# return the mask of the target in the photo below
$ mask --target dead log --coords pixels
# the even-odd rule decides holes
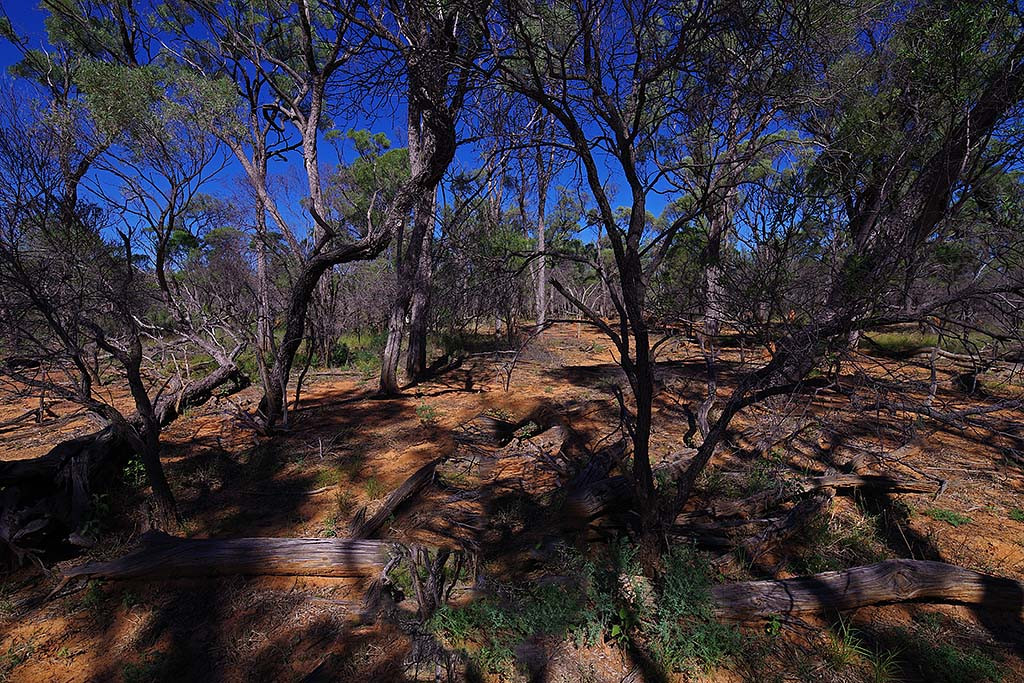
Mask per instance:
[[[0,432],[15,428],[22,423],[34,418],[37,423],[41,423],[45,413],[53,416],[53,412],[40,406],[29,410],[12,419],[0,422]]]
[[[144,536],[141,547],[132,553],[111,561],[85,564],[65,570],[64,578],[91,577],[114,579],[163,579],[183,577],[254,575],[316,576],[331,577],[361,577],[379,574],[394,552],[395,544],[382,541],[330,538],[247,538],[225,539],[184,539],[151,530]]]
[[[498,452],[499,457],[504,458],[527,456],[531,456],[545,463],[549,468],[562,475],[568,475],[570,464],[564,454],[564,448],[570,437],[568,430],[564,427],[556,424],[532,436],[519,438],[515,438]]]
[[[704,509],[678,516],[676,520],[677,524],[684,524],[691,520],[710,516],[715,518],[742,517],[748,518],[764,516],[767,512],[794,498],[806,495],[818,490],[829,489],[841,490],[863,488],[877,492],[898,493],[923,493],[937,495],[944,490],[945,482],[925,479],[906,479],[880,475],[835,474],[790,482],[780,488],[763,491],[743,499],[714,501]]]
[[[366,519],[366,508],[364,507],[356,514],[350,527],[350,534],[352,539],[361,539],[371,537],[400,506],[413,497],[434,480],[435,471],[442,458],[438,458],[428,463],[420,468],[389,495],[382,506],[370,519]]]
[[[454,434],[454,439],[457,444],[499,447],[504,445],[512,439],[517,427],[514,423],[484,414],[480,414],[470,421],[461,426]]]
[[[811,613],[824,613],[855,609],[873,605],[917,601],[976,605],[1024,616],[1024,582],[998,577],[940,562],[902,559],[897,559],[849,569],[790,579],[741,582],[716,586],[711,589],[715,614],[720,620],[744,622]]]
[[[723,571],[741,557],[746,562],[752,565],[765,555],[772,552],[801,531],[831,507],[833,496],[830,489],[824,489],[801,501],[782,517],[768,523],[759,533],[744,540],[735,548],[740,557],[735,553],[725,554],[713,563],[719,571]]]

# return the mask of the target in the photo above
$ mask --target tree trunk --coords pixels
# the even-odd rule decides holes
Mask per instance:
[[[284,333],[274,358],[274,362],[268,372],[268,379],[258,409],[265,430],[270,431],[286,418],[286,390],[291,368],[305,332],[306,319],[311,300],[319,279],[329,264],[314,260],[304,264],[291,288]]]
[[[538,212],[536,250],[537,255],[536,272],[535,312],[537,326],[545,325],[547,310],[547,278],[546,257],[544,253],[546,249],[546,229],[545,220],[547,193],[549,178],[549,172],[543,165],[543,154],[539,148],[537,155],[538,171]]]
[[[430,227],[425,235],[415,279],[410,306],[410,317],[406,363],[406,372],[409,379],[414,382],[422,377],[427,367],[427,342],[432,270],[432,260],[431,247],[433,231]],[[429,213],[432,226],[436,205],[436,189],[430,201]]]
[[[423,187],[416,199],[414,210],[413,225],[406,247],[400,258],[396,272],[396,291],[389,318],[388,335],[383,354],[379,390],[382,395],[393,395],[399,393],[398,374],[401,345],[406,326],[406,318],[420,274],[422,255],[427,234],[433,227],[433,208],[437,182],[428,187]],[[419,175],[429,162],[426,155],[430,153],[432,136],[422,126],[422,113],[410,103],[408,117],[410,169],[413,175]]]

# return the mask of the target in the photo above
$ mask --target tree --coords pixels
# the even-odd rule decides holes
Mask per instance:
[[[367,18],[362,20],[368,31],[380,39],[385,49],[395,53],[401,64],[406,88],[410,169],[415,177],[434,164],[443,173],[455,152],[455,124],[470,85],[471,66],[480,47],[480,36],[466,15],[480,10],[480,2],[457,2],[429,8],[419,4],[396,0],[383,3],[381,9],[366,3],[361,7]],[[412,224],[407,243],[395,245],[400,253],[396,275],[396,292],[389,319],[387,340],[384,348],[379,388],[383,395],[399,392],[397,374],[406,316],[411,315],[411,332],[407,367],[414,377],[425,369],[427,296],[430,278],[429,243],[434,225],[435,199],[441,174],[437,174],[432,185],[424,185],[415,205]],[[434,160],[444,158],[444,168]]]
[[[45,99],[37,108],[20,110],[11,98],[4,162],[15,179],[4,192],[8,215],[4,227],[3,279],[9,293],[15,342],[45,359],[30,376],[16,366],[8,368],[10,377],[20,386],[35,388],[83,405],[108,426],[115,439],[110,459],[117,461],[120,442],[140,456],[155,494],[158,525],[174,525],[177,510],[160,461],[160,432],[184,405],[203,400],[219,386],[239,376],[234,361],[243,345],[227,351],[206,306],[186,311],[181,298],[169,287],[164,266],[170,239],[187,214],[195,209],[192,199],[214,160],[210,147],[199,143],[185,151],[171,140],[178,136],[196,144],[186,127],[173,127],[167,111],[175,106],[171,86],[133,30],[122,35],[97,31],[85,40],[63,14],[50,24],[50,39],[58,48],[53,55],[28,49],[10,30],[8,36],[24,54],[15,72],[38,83]],[[176,334],[211,352],[216,367],[203,377],[180,371],[162,377],[162,359],[149,342],[157,334]],[[128,181],[120,198],[93,190],[91,201],[82,198],[83,181],[101,167]],[[115,398],[98,396],[93,385],[104,382],[100,358],[111,363],[118,380],[123,381],[135,411],[129,414]],[[154,248],[156,283],[138,250],[147,242]],[[91,486],[87,472],[74,475],[77,498]],[[171,330],[162,325],[168,311],[177,311]],[[131,83],[131,97],[113,86]],[[73,505],[73,518],[81,517],[80,500]],[[113,231],[117,238],[110,244],[102,231]],[[24,149],[39,149],[38,154],[22,154]]]
[[[979,13],[965,3],[948,6],[923,5],[908,14],[882,17],[891,27],[890,39],[857,59],[844,55],[823,72],[819,93],[802,113],[805,130],[813,131],[823,152],[805,169],[779,181],[778,193],[797,198],[798,209],[780,215],[807,230],[823,228],[834,246],[821,283],[807,307],[776,332],[775,352],[768,363],[746,375],[727,401],[685,474],[677,481],[676,510],[690,498],[697,479],[738,411],[765,398],[795,391],[826,356],[848,351],[851,334],[893,323],[920,321],[954,307],[995,297],[1020,296],[1020,281],[1009,270],[973,279],[957,289],[933,292],[910,305],[894,292],[926,276],[925,260],[949,231],[955,231],[980,194],[984,178],[1002,174],[1016,156],[1019,142],[1004,126],[1016,112],[1024,95],[1024,70],[1019,68],[1024,46],[1019,16],[998,1]],[[864,94],[857,73],[870,73],[884,85],[881,93]],[[836,98],[824,96],[836,84],[841,84]]]
[[[632,443],[632,480],[643,533],[653,549],[657,510],[649,450],[654,383],[653,362],[646,307],[645,256],[671,241],[665,238],[685,224],[681,217],[660,235],[649,236],[647,200],[656,180],[649,172],[650,149],[672,112],[660,104],[668,98],[675,71],[683,65],[689,44],[704,39],[714,27],[703,5],[690,14],[675,5],[654,0],[620,5],[600,1],[544,4],[513,1],[499,4],[496,19],[502,30],[490,32],[490,65],[505,87],[531,100],[559,123],[566,145],[580,162],[597,208],[597,218],[611,245],[616,267],[615,282],[607,284],[619,322],[613,327],[554,279],[551,284],[614,342],[636,406],[628,428]],[[628,189],[629,203],[624,222],[616,215],[607,177],[601,172],[606,160],[614,163]]]

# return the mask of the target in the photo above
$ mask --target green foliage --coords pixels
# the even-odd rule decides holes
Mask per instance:
[[[111,507],[109,494],[97,494],[93,493],[91,497],[91,502],[89,515],[80,528],[79,533],[83,536],[94,540],[98,539],[103,531],[106,527],[111,513]]]
[[[355,506],[355,499],[351,491],[340,489],[337,493],[335,499],[335,504],[339,515],[347,515],[351,513]]]
[[[865,659],[870,655],[870,651],[864,644],[859,634],[853,629],[848,621],[840,619],[836,628],[833,632],[828,652],[828,658],[833,667],[838,670],[845,669]]]
[[[889,556],[884,543],[877,536],[878,518],[864,515],[855,518],[823,515],[809,523],[799,539],[799,543],[791,549],[791,567],[797,574],[812,574],[825,571],[845,569],[849,567],[881,561]]]
[[[1012,520],[1020,522],[1024,522],[1024,509],[1017,508],[1009,510],[1008,517]]]
[[[337,518],[333,515],[325,518],[324,526],[320,533],[321,537],[328,538],[332,538],[337,537]]]
[[[417,416],[423,426],[432,426],[436,424],[438,420],[438,412],[431,404],[422,403],[417,406],[415,410]]]
[[[738,653],[744,641],[738,632],[715,621],[712,614],[709,567],[692,549],[678,546],[662,558],[663,571],[654,586],[641,575],[636,546],[617,541],[601,561],[588,560],[569,554],[564,569],[580,579],[572,584],[509,587],[500,591],[502,598],[485,598],[458,607],[444,606],[432,618],[428,627],[450,646],[468,653],[485,670],[499,672],[506,668],[517,645],[527,638],[545,635],[575,638],[579,643],[592,645],[602,637],[619,648],[636,647],[647,650],[665,671],[705,672]]]
[[[709,566],[688,546],[676,546],[663,559],[663,573],[655,602],[656,616],[645,625],[651,649],[662,666],[667,670],[690,671],[707,671],[719,665],[727,658],[740,652],[743,642],[741,635],[734,629],[718,622],[713,618],[710,588],[711,574]]]
[[[366,494],[370,499],[375,500],[381,497],[387,490],[385,486],[374,477],[369,477],[364,483],[364,490]]]
[[[922,680],[937,683],[997,683],[1005,678],[1004,668],[987,653],[974,646],[958,647],[931,630],[926,632],[899,628],[886,633],[888,639],[898,647],[905,671],[914,673]]]
[[[872,683],[895,683],[901,679],[898,674],[900,650],[886,650],[886,651],[875,653],[870,653],[868,657],[869,672]]]
[[[333,486],[339,483],[342,474],[338,468],[326,468],[318,470],[314,479],[314,482],[318,488],[329,486]]]
[[[971,518],[951,510],[940,508],[931,508],[923,511],[924,514],[938,521],[942,521],[954,527],[959,527],[967,524],[971,522]]]
[[[134,455],[126,464],[122,471],[122,480],[130,487],[134,489],[142,488],[147,483],[147,478],[144,465],[138,457]]]
[[[513,434],[514,438],[521,439],[526,439],[539,433],[540,429],[539,425],[532,421],[529,421],[517,429]]]
[[[91,612],[95,612],[99,610],[102,605],[105,595],[102,589],[102,584],[96,580],[91,580],[88,583],[81,599],[81,607]]]
[[[492,598],[477,600],[460,607],[444,606],[436,612],[428,623],[428,628],[452,647],[466,652],[484,671],[499,672],[507,670],[517,644],[532,636],[551,635],[563,636],[583,623],[584,615],[580,592],[553,584],[510,590],[508,601],[502,601]]]
[[[141,599],[136,593],[131,590],[126,590],[122,593],[121,602],[122,607],[126,610],[130,610],[141,603]]]

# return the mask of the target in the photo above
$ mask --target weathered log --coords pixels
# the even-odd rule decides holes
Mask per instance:
[[[514,423],[496,418],[485,414],[481,414],[459,428],[454,434],[454,439],[458,444],[491,446],[498,447],[502,446],[512,439],[517,427]]]
[[[567,474],[570,464],[564,456],[563,450],[569,439],[569,432],[565,427],[556,424],[532,436],[520,438],[515,438],[503,447],[499,452],[499,457],[511,457],[532,456],[542,461],[552,469],[560,474]]]
[[[0,422],[0,432],[17,427],[18,425],[31,419],[35,418],[37,422],[41,422],[44,412],[53,416],[53,412],[42,407],[36,407],[25,412],[15,418]]]
[[[782,488],[763,491],[739,500],[716,500],[702,510],[678,516],[676,522],[681,524],[698,517],[759,517],[788,500],[822,489],[844,489],[867,488],[875,491],[897,493],[925,493],[937,495],[945,488],[945,482],[921,479],[904,479],[881,475],[834,474],[795,481]]]
[[[879,604],[918,601],[979,605],[991,610],[998,610],[1024,616],[1024,582],[998,577],[940,562],[902,559],[896,559],[848,569],[789,579],[742,582],[714,586],[711,591],[716,618],[728,621],[753,621],[777,617],[848,610]]]
[[[773,551],[806,527],[814,520],[829,509],[834,498],[829,489],[825,489],[799,502],[781,518],[771,521],[757,534],[742,541],[736,549],[745,561],[751,564],[755,563],[763,556]],[[715,563],[716,568],[722,571],[738,559],[735,553],[729,553],[719,558]]]
[[[443,459],[439,458],[428,463],[420,468],[389,495],[379,510],[369,519],[365,519],[366,507],[362,508],[354,517],[350,530],[351,539],[361,539],[371,537],[399,507],[408,500],[416,495],[424,488],[433,481],[436,468]]]
[[[382,541],[330,538],[247,538],[225,539],[184,539],[151,530],[144,536],[141,547],[132,553],[108,562],[91,563],[70,568],[63,572],[64,578],[97,577],[111,579],[166,579],[170,578],[239,575],[269,575],[343,577],[376,576],[386,564],[394,551],[395,544]]]
[[[131,456],[133,449],[122,435],[108,427],[91,434],[62,442],[38,458],[0,462],[0,488],[4,489],[0,502],[0,564],[23,561],[27,557],[51,549],[79,545],[77,534],[89,513],[93,495],[105,490]],[[184,409],[202,404],[218,389],[229,383],[228,393],[243,387],[249,382],[234,365],[219,367],[208,375],[164,396],[157,404],[156,412],[162,426],[169,423]],[[128,420],[138,430],[145,429],[137,413]]]

